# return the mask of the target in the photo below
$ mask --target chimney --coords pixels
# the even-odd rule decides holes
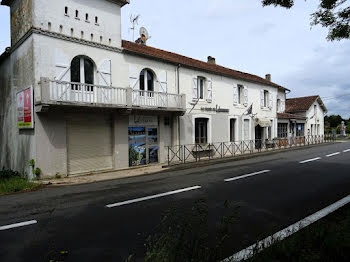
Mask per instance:
[[[271,81],[271,74],[266,74],[265,79],[269,81]]]
[[[208,63],[211,64],[216,64],[216,59],[214,57],[208,56]]]

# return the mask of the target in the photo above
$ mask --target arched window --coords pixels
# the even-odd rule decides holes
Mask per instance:
[[[92,60],[90,58],[82,56],[77,56],[72,60],[71,65],[71,82],[78,83],[82,83],[92,85],[94,84],[94,64]],[[77,89],[77,87],[80,91],[80,86],[78,85],[72,85],[72,89],[78,90]],[[93,91],[93,87],[90,87],[88,91]]]
[[[140,76],[140,90],[145,91],[149,91],[154,92],[154,75],[152,71],[148,69],[145,69],[141,71]],[[153,96],[153,93],[148,93],[149,96]],[[140,92],[141,95],[145,94],[143,93],[145,92]]]

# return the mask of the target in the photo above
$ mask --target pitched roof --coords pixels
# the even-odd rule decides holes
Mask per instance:
[[[321,96],[316,95],[314,96],[301,97],[288,99],[286,101],[286,112],[291,113],[306,111],[310,108],[315,101],[317,101],[325,112],[327,112],[327,109],[323,103],[323,102],[320,97]]]
[[[127,52],[157,59],[168,62],[197,69],[202,70],[213,73],[223,75],[237,79],[245,80],[251,82],[258,83],[278,88],[282,90],[289,90],[279,85],[258,76],[242,72],[227,68],[214,64],[212,64],[198,60],[174,53],[148,46],[139,44],[133,42],[122,40],[122,46],[126,52]]]
[[[279,119],[291,119],[306,120],[306,117],[301,116],[296,114],[282,113],[277,113],[278,120]]]

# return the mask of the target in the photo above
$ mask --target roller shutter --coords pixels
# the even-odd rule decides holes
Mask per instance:
[[[107,114],[85,114],[83,115],[73,115],[67,118],[67,138],[68,172],[69,174],[73,174],[94,171],[98,171],[112,169],[112,158],[113,152],[112,127],[111,116]]]

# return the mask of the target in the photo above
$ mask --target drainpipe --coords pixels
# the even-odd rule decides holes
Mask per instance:
[[[176,69],[177,81],[177,93],[180,94],[180,70],[181,64],[178,64]],[[179,146],[181,142],[180,138],[181,134],[180,121],[180,117],[179,115],[177,119],[178,131],[178,144]]]

